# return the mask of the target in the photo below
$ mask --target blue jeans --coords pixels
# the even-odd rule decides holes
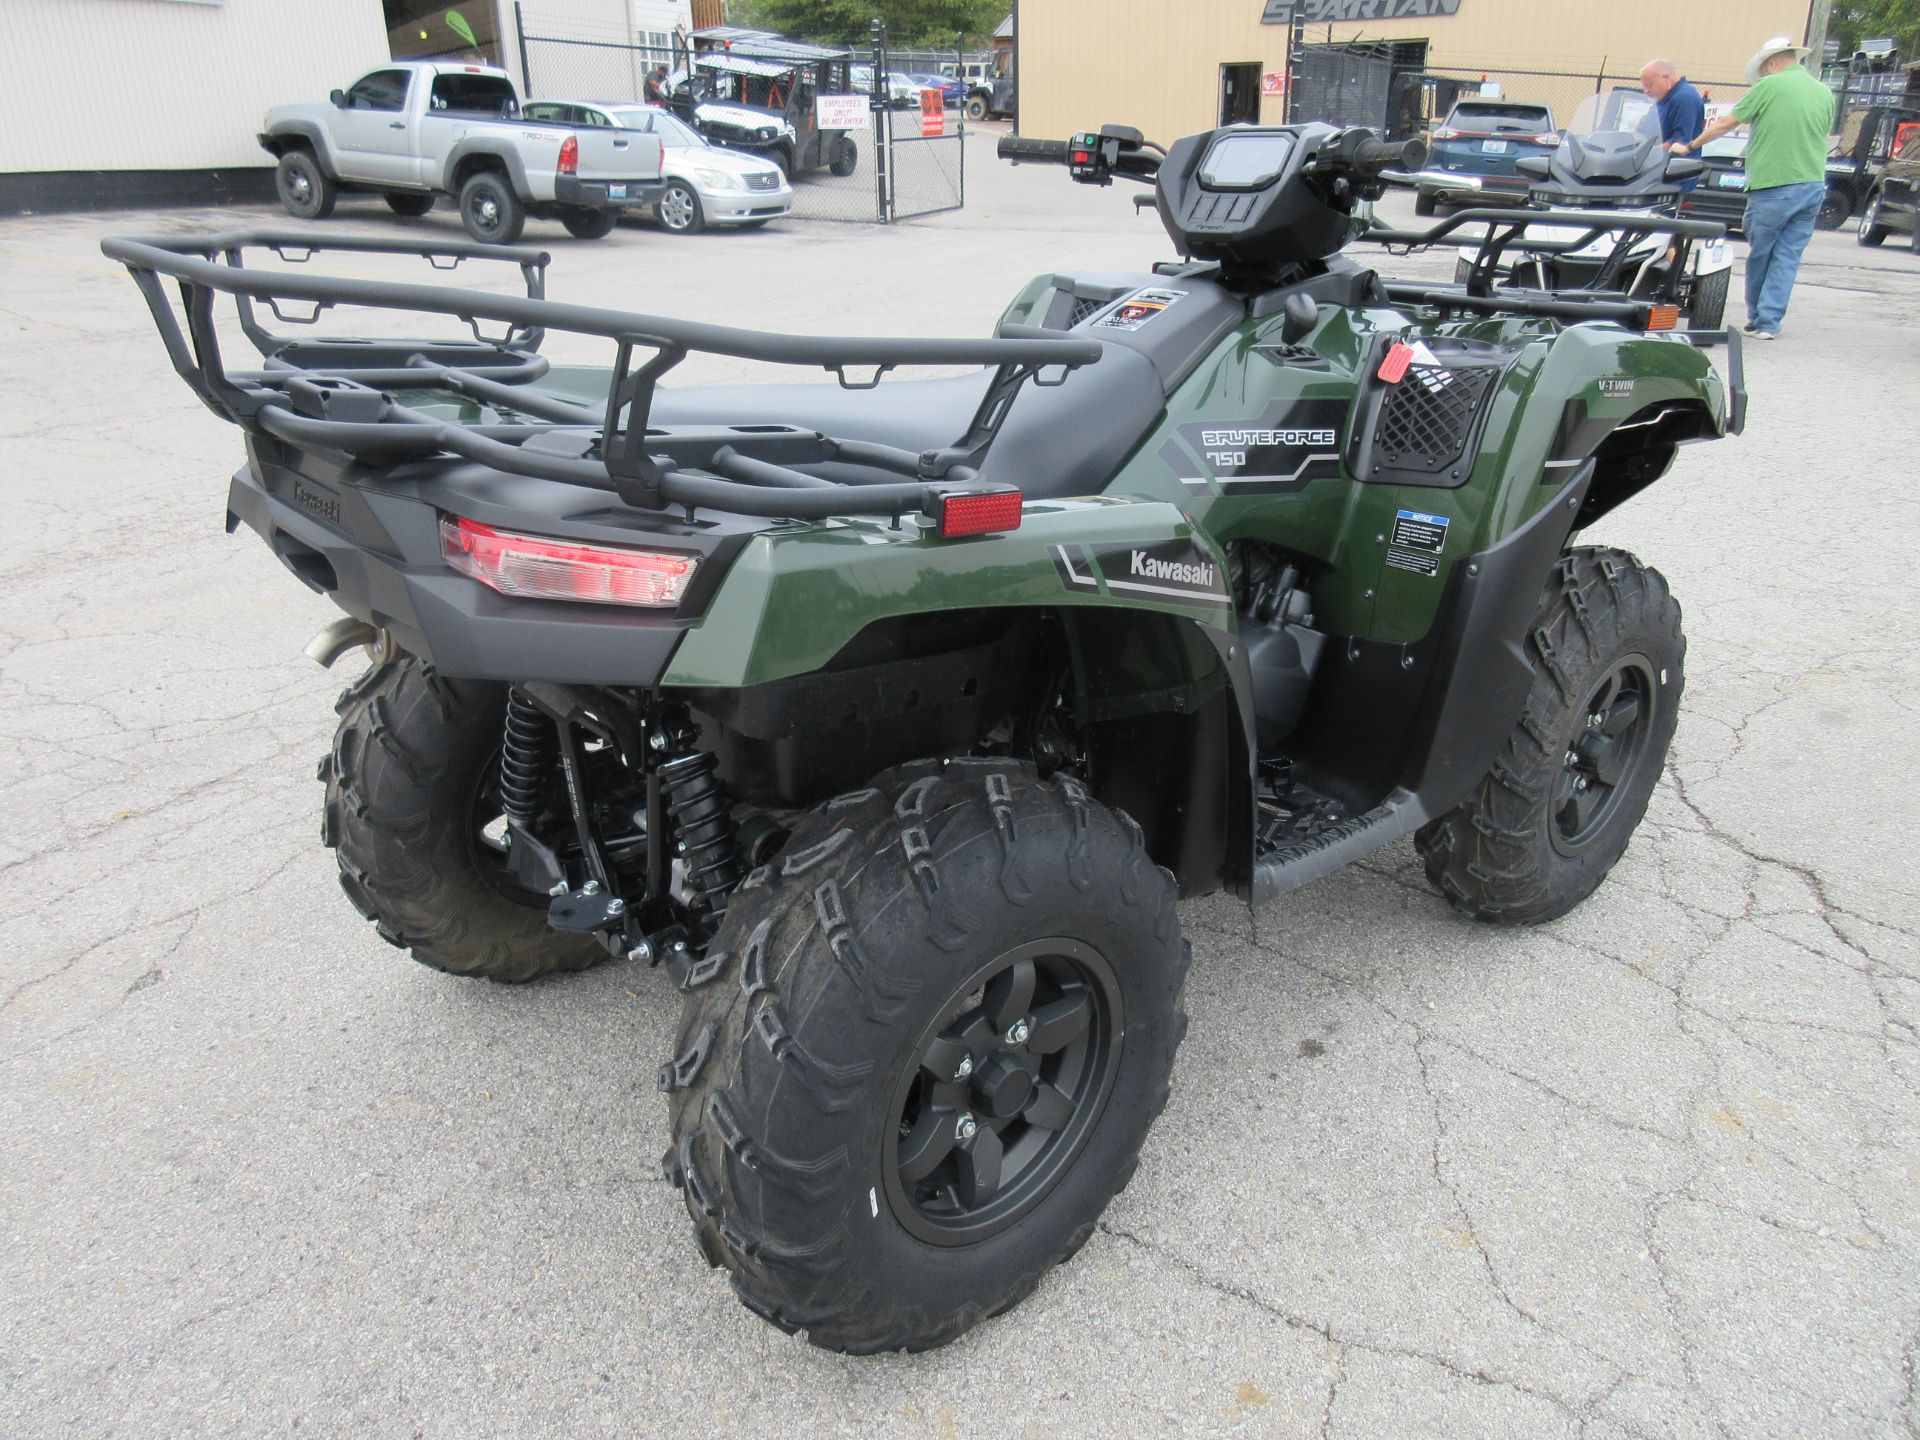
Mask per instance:
[[[1824,182],[1814,180],[1748,192],[1745,228],[1750,247],[1746,265],[1745,289],[1748,323],[1758,329],[1778,334],[1804,251],[1812,235],[1825,191]]]

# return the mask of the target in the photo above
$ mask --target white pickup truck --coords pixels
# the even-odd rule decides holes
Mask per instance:
[[[502,70],[484,66],[435,62],[393,63],[369,73],[324,104],[280,106],[268,111],[259,143],[277,157],[276,188],[284,208],[299,219],[325,218],[343,190],[381,193],[396,214],[425,215],[439,195],[456,196],[465,230],[477,241],[506,244],[517,240],[528,216],[559,219],[574,236],[597,239],[611,232],[623,210],[652,203],[664,189],[661,140],[652,134],[521,121],[514,81]]]

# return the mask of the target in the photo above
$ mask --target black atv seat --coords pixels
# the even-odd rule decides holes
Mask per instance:
[[[1098,494],[1162,416],[1166,399],[1153,364],[1136,351],[1110,343],[1099,362],[1070,372],[1059,386],[1022,385],[988,454],[981,479],[1011,485],[1038,499]],[[649,417],[654,425],[784,423],[817,430],[836,438],[869,441],[915,452],[952,445],[966,433],[992,374],[986,371],[934,380],[889,380],[871,389],[846,389],[835,383],[739,385],[658,390]],[[826,478],[849,478],[837,464],[803,467]]]
[[[1246,315],[1244,302],[1207,279],[1146,274],[1092,274],[1054,277],[1062,312],[1056,328],[1103,342],[1101,360],[1070,372],[1059,385],[1022,385],[981,470],[983,481],[1012,485],[1039,499],[1098,494],[1159,421],[1168,396]],[[785,423],[916,452],[953,445],[963,436],[984,395],[990,371],[953,378],[921,381],[890,380],[865,391],[821,383],[729,386],[658,391],[649,417],[657,424]],[[1099,324],[1119,303],[1142,288],[1177,292],[1178,298],[1132,329]],[[855,478],[840,465],[803,467],[826,478]]]

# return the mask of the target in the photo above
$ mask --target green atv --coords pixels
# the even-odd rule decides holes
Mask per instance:
[[[1740,428],[1739,336],[1729,334],[1729,385],[1687,335],[1649,334],[1651,301],[1391,282],[1341,257],[1386,169],[1418,160],[1364,132],[1309,126],[1215,130],[1160,151],[1117,127],[1060,144],[1007,140],[1004,155],[1065,163],[1080,181],[1145,178],[1182,259],[1139,274],[1045,274],[1021,290],[990,339],[844,339],[765,334],[544,300],[545,255],[533,250],[268,234],[107,240],[143,291],[179,375],[248,437],[227,510],[345,613],[310,649],[324,663],[362,645],[373,663],[345,693],[324,781],[324,831],[350,902],[393,944],[445,972],[517,983],[615,958],[658,964],[686,996],[677,1042],[657,1074],[672,1125],[664,1172],[682,1189],[703,1250],[753,1311],[837,1351],[933,1347],[1015,1304],[1082,1244],[1136,1165],[1186,1027],[1180,898],[1223,889],[1258,904],[1411,834],[1437,887],[1467,915],[1503,924],[1548,922],[1591,893],[1625,849],[1663,766],[1683,687],[1681,615],[1662,577],[1625,552],[1576,546],[1578,531],[1663,475],[1680,444]],[[320,249],[519,266],[527,296],[313,274]],[[348,304],[466,320],[471,339],[297,338],[266,328]],[[661,376],[695,350],[828,370],[838,383],[663,387]],[[537,349],[547,329],[603,339],[609,368],[550,366]],[[227,295],[259,363],[231,370]],[[963,375],[879,382],[897,366],[967,369]]]

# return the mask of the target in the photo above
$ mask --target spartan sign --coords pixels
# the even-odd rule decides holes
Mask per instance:
[[[1289,25],[1296,16],[1307,23],[1453,16],[1457,14],[1462,0],[1266,0],[1262,24]]]

